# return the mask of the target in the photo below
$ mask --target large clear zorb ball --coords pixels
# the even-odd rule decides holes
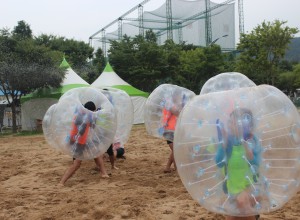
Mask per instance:
[[[106,88],[100,89],[101,91],[108,99],[114,107],[116,112],[117,118],[117,127],[116,132],[113,143],[119,143],[122,147],[128,141],[133,124],[134,114],[133,109],[133,105],[130,96],[125,92],[119,89],[108,87]]]
[[[229,90],[234,90],[239,88],[255,86],[256,85],[254,82],[244,75],[240,73],[236,72],[225,72],[227,73],[222,73],[215,76],[209,79],[203,86],[201,90],[200,95],[207,94],[207,93],[224,91]]]
[[[178,116],[185,105],[196,95],[191,91],[185,88],[170,84],[162,84],[155,89],[149,96],[145,105],[144,116],[146,129],[149,135],[156,137],[162,138],[173,142],[175,128]]]
[[[54,146],[58,146],[58,144],[56,142],[56,137],[54,132],[52,132],[51,128],[55,125],[51,124],[55,122],[52,120],[51,120],[56,108],[56,104],[54,104],[50,106],[46,112],[43,118],[42,125],[43,129],[43,133],[45,138],[49,145]]]
[[[188,103],[182,111],[178,120],[175,135],[174,155],[180,177],[184,185],[192,197],[204,207],[210,211],[231,216],[251,216],[276,210],[282,207],[296,193],[299,186],[300,176],[300,119],[297,109],[286,95],[276,88],[268,85],[262,85],[219,92],[214,92],[197,96]]]
[[[72,89],[67,92],[59,99],[58,103],[51,106],[47,111],[43,119],[43,130],[46,139],[51,146],[64,152],[72,157],[83,160],[93,159],[105,153],[108,148],[113,141],[117,126],[115,109],[105,96],[98,89],[88,88],[85,87],[81,88]],[[93,102],[92,108],[91,109],[87,103]]]

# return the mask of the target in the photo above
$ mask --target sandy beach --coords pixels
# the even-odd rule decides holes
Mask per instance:
[[[116,219],[183,220],[193,219],[200,220],[224,219],[224,216],[209,212],[200,206],[197,202],[193,200],[184,187],[176,171],[165,174],[163,170],[169,154],[169,149],[165,141],[147,135],[144,125],[134,125],[129,140],[125,146],[126,152],[126,159],[118,159],[116,163],[118,170],[111,170],[109,162],[105,162],[107,171],[112,174],[110,178],[100,178],[99,172],[95,168],[94,161],[84,161],[81,167],[63,188],[57,185],[67,167],[72,163],[72,158],[50,147],[42,134],[27,136],[0,135],[0,220],[15,219],[40,219],[44,220],[59,219]],[[300,192],[280,210],[261,216],[261,219],[271,220],[278,219],[285,219],[289,220],[300,219]]]

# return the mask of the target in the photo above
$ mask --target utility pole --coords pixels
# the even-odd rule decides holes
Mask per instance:
[[[238,4],[239,20],[239,30],[240,34],[243,34],[244,32],[244,19],[243,4],[243,0],[238,0]]]
[[[118,20],[118,39],[121,40],[122,40],[122,18],[121,16]]]
[[[107,57],[106,44],[106,38],[105,29],[102,29],[102,48],[104,56],[105,57]]]
[[[179,44],[183,43],[183,38],[182,23],[180,22],[176,23],[178,24],[178,32]]]
[[[172,7],[171,0],[166,0],[166,10],[167,26],[167,39],[169,40],[173,40],[173,32],[172,15]]]
[[[206,40],[206,46],[210,45],[210,44],[212,40],[212,36],[211,19],[211,15],[210,0],[205,0],[206,11],[205,14],[205,30],[206,36],[205,34]]]
[[[139,28],[139,35],[143,36],[144,38],[144,25],[143,21],[144,23],[143,18],[143,5],[140,4],[138,7],[138,12]]]

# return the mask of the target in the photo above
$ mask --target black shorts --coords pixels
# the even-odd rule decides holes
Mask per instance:
[[[174,142],[167,140],[167,144],[172,144]]]
[[[117,149],[117,158],[121,158],[124,154],[125,153],[125,149],[124,148],[121,148]]]
[[[113,145],[111,144],[107,151],[107,153],[109,156],[113,156],[114,155],[113,152]]]

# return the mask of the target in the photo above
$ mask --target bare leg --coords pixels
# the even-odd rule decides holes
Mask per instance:
[[[109,178],[109,176],[106,171],[104,164],[103,155],[100,156],[96,158],[94,158],[94,160],[98,168],[100,169],[101,177],[105,178]]]
[[[244,211],[253,209],[253,207],[251,203],[251,199],[248,190],[246,190],[242,192],[237,195],[236,200],[237,208],[242,211],[244,210]]]
[[[117,157],[117,151],[115,150],[112,152],[114,153],[113,156],[114,161],[116,161]],[[114,168],[112,169],[120,169],[114,165]]]
[[[171,152],[169,156],[169,158],[166,166],[164,170],[165,173],[167,173],[171,172],[171,166],[174,162],[174,168],[176,171],[176,166],[174,158],[173,147],[173,143],[170,143],[169,146],[171,150]]]
[[[113,164],[115,163],[115,159],[114,154],[113,155],[109,155],[109,159],[111,164],[111,169],[119,169]]]
[[[236,203],[237,207],[239,210],[244,211],[253,209],[252,205],[251,204],[251,198],[249,196],[249,192],[246,190],[237,195],[236,199]],[[255,220],[256,218],[255,216],[239,217],[230,216],[226,216],[226,220]]]
[[[64,185],[67,180],[77,171],[75,170],[78,170],[81,164],[81,160],[77,159],[76,158],[73,162],[73,163],[65,172],[60,182],[61,185]]]
[[[164,170],[164,173],[170,173],[171,171],[171,166],[173,162],[172,153],[173,152],[171,152],[168,159],[166,166]]]
[[[174,155],[173,147],[173,143],[171,143],[170,146],[172,153],[172,158],[174,166],[174,170],[177,170],[177,168]]]

